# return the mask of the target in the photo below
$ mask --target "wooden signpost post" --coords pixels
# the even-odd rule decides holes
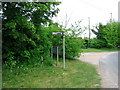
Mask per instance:
[[[64,65],[63,66],[65,70],[65,37],[63,33],[64,32],[52,32],[53,35],[58,35],[59,34],[63,35],[63,63]],[[59,54],[59,47],[57,45],[57,63],[56,63],[58,66]],[[53,46],[51,49],[51,58],[53,58]]]

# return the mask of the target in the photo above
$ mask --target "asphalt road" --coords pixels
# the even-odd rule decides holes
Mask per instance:
[[[103,88],[118,88],[118,71],[120,68],[118,70],[118,62],[119,64],[118,59],[118,52],[92,52],[90,53],[82,53],[82,54],[78,59],[82,60],[82,61],[90,63],[96,66],[97,66],[98,70],[98,71],[100,74],[102,79],[101,83]]]
[[[100,72],[102,76],[103,80],[102,79],[102,84],[104,88],[109,88],[107,87],[112,88],[118,88],[118,71],[120,68],[118,70],[118,65],[120,62],[118,60],[118,52],[114,52],[110,53],[104,56],[99,59],[99,64]]]

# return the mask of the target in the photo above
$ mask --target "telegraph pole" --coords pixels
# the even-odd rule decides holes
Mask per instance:
[[[88,21],[89,25],[88,24],[89,32],[89,43],[88,41],[89,48],[90,46],[90,17],[88,17]]]
[[[111,15],[110,23],[112,23],[112,13],[110,13]]]
[[[120,0],[118,3],[118,34],[120,34]],[[118,50],[120,50],[120,45],[118,45]],[[119,83],[118,88],[120,88],[119,84],[120,85]],[[119,38],[118,42],[120,40]]]
[[[111,15],[110,22],[110,27],[112,31],[112,13],[109,14]],[[111,34],[111,36],[112,36],[112,35]]]

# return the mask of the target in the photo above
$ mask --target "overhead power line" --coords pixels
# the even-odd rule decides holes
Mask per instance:
[[[92,4],[83,0],[79,0],[85,4],[90,6],[94,8],[103,12],[110,13],[109,11],[95,6],[95,5]]]

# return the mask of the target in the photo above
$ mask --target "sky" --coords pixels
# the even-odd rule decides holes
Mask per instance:
[[[57,16],[53,18],[54,22],[58,22],[59,24],[64,25],[65,25],[65,21],[69,19],[69,21],[67,27],[68,28],[70,28],[72,23],[74,25],[75,22],[82,20],[81,25],[81,27],[88,27],[89,23],[88,22],[88,17],[90,17],[90,27],[91,29],[95,27],[94,26],[98,25],[100,23],[105,24],[109,22],[111,17],[116,21],[118,21],[118,3],[120,0],[58,0],[62,2],[58,7],[60,10],[60,11]],[[88,32],[89,30],[87,29],[82,35],[81,37],[87,37],[89,36]],[[91,31],[91,38],[95,37],[95,36]],[[66,16],[67,14],[67,18],[66,20]],[[111,15],[112,12],[112,17]],[[62,23],[63,21],[63,24]]]

